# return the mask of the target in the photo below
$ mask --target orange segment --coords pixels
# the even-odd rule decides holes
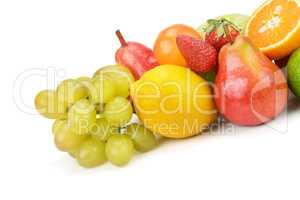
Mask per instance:
[[[256,10],[253,15],[252,15],[246,28],[246,36],[248,36],[256,46],[257,46],[266,54],[270,57],[274,59],[278,59],[287,56],[294,50],[300,46],[300,0],[269,0]]]

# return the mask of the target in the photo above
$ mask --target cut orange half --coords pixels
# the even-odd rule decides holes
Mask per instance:
[[[247,25],[245,33],[252,41],[255,45],[259,47],[266,55],[273,59],[279,59],[287,56],[300,46],[300,0],[269,0],[258,8],[251,17]]]

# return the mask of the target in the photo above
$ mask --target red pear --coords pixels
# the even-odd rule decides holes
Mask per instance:
[[[116,62],[130,69],[136,79],[139,79],[142,75],[142,74],[151,69],[159,65],[159,64],[153,53],[152,49],[151,49],[144,45],[136,42],[126,42],[124,38],[119,30],[118,31],[117,29],[116,34],[121,44],[121,46],[117,51],[115,55]]]
[[[253,45],[249,39],[241,36],[238,36],[233,44],[226,44],[221,50],[219,56],[219,66],[215,84],[215,101],[219,112],[225,116],[230,121],[236,124],[250,126],[262,124],[267,122],[273,119],[283,111],[287,103],[288,93],[288,88],[286,80],[282,72],[277,65],[276,65],[257,48]]]

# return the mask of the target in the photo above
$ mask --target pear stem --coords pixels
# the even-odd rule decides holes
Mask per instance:
[[[117,36],[120,42],[122,47],[127,46],[127,43],[122,34],[120,31],[121,30],[117,30],[115,33]]]

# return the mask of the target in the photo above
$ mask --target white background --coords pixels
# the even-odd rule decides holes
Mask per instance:
[[[31,111],[35,94],[47,86],[45,77],[34,76],[24,81],[21,93],[27,107],[21,110],[15,105],[13,95],[13,86],[17,76],[31,69],[45,69],[52,67],[65,70],[66,74],[65,78],[91,74],[101,66],[114,63],[114,52],[119,46],[114,34],[115,29],[120,28],[127,39],[141,42],[152,47],[155,39],[161,29],[174,23],[183,23],[196,27],[205,20],[226,13],[237,13],[251,14],[264,0],[239,1],[233,0],[216,0],[200,1],[192,0],[136,1],[112,0],[102,1],[48,0],[0,0],[0,31],[1,103],[0,174],[0,199],[104,199],[201,199],[205,200],[216,199],[244,200],[265,199],[280,200],[284,199],[295,200],[300,198],[300,164],[299,160],[300,146],[299,120],[300,114],[300,101],[294,100],[290,102],[288,115],[283,115],[269,125],[251,128],[234,127],[235,134],[226,135],[217,133],[212,136],[200,136],[185,140],[163,142],[156,150],[143,155],[137,155],[127,167],[118,168],[108,164],[98,168],[89,170],[80,168],[69,156],[56,150],[53,144],[51,132],[51,121],[36,115],[23,113],[24,110]]]

